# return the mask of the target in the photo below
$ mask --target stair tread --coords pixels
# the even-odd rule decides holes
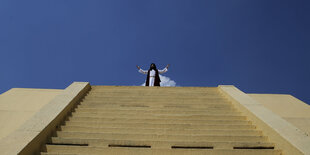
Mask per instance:
[[[220,149],[219,150],[213,149],[160,149],[138,148],[114,148],[109,147],[105,148],[103,147],[81,146],[63,146],[51,145],[47,145],[47,151],[51,153],[66,153],[87,154],[102,154],[103,152],[106,154],[172,154],[205,154],[229,154],[250,154],[257,155],[262,154],[266,155],[270,154],[273,155],[277,154],[281,154],[281,150],[277,150],[263,149],[264,150],[256,149],[242,150]]]
[[[127,144],[152,145],[157,144],[169,145],[169,147],[173,145],[177,145],[179,146],[183,145],[194,146],[204,145],[205,146],[210,145],[208,146],[225,145],[230,145],[235,147],[240,146],[267,146],[271,147],[276,145],[273,143],[266,141],[219,141],[221,140],[215,141],[200,140],[196,141],[187,141],[165,140],[149,140],[137,139],[135,140],[131,139],[125,140],[109,139],[89,138],[82,138],[84,139],[65,137],[52,137],[52,142],[56,144],[62,144],[60,143],[68,144],[66,143],[79,144],[86,144],[99,145],[112,144]]]

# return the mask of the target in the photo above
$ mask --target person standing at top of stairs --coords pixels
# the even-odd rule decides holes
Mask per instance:
[[[159,75],[160,74],[162,74],[168,71],[168,67],[171,65],[169,63],[163,70],[159,70],[157,69],[155,64],[153,63],[152,63],[149,70],[142,70],[138,65],[136,66],[139,70],[139,72],[143,74],[147,74],[147,77],[145,86],[160,86],[160,82],[161,82]]]

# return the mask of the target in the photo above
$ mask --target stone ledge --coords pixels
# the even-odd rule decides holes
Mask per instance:
[[[268,109],[263,106],[263,105],[235,87],[231,86],[220,85],[219,89],[226,97],[232,101],[233,105],[246,115],[255,125],[263,131],[264,135],[268,136],[271,142],[277,143],[276,144],[277,149],[282,149],[284,154],[295,154],[293,155],[302,154],[310,154],[310,138],[297,128]]]
[[[90,84],[87,82],[74,82],[64,90],[61,94],[57,95],[54,99],[44,106],[31,118],[27,121],[18,129],[6,137],[2,138],[0,142],[0,149],[2,153],[6,155],[27,154],[36,154],[41,151],[40,147],[55,130],[58,125],[64,120],[67,115],[74,107],[79,100],[88,92],[90,88]]]

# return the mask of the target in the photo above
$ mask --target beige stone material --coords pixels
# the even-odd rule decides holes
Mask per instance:
[[[307,104],[290,95],[276,94],[247,94],[251,97],[256,100],[276,114],[280,116],[284,119],[297,127],[303,131],[308,135],[310,135],[310,105]]]
[[[270,140],[276,143],[276,148],[282,149],[285,154],[295,154],[293,155],[302,154],[310,154],[310,138],[306,134],[296,127],[268,109],[262,104],[252,98],[235,87],[233,86],[219,86],[221,92],[229,98],[235,106],[249,118],[253,123],[255,125],[260,129],[270,138]]]
[[[26,154],[33,154],[40,151],[40,145],[42,145],[52,133],[56,128],[64,119],[72,109],[75,105],[85,94],[90,88],[89,83],[83,82],[75,82],[61,92],[56,96],[48,103],[46,104],[36,113],[15,131],[0,140],[0,146],[1,154],[7,155]]]
[[[281,149],[274,149],[275,145],[266,135],[248,120],[247,116],[237,110],[229,100],[219,92],[217,87],[172,87],[168,88],[164,87],[145,87],[123,86],[92,86],[91,91],[85,96],[72,113],[60,127],[56,134],[51,137],[51,141],[45,145],[46,149],[42,154],[102,154],[230,154],[258,154],[281,154]]]
[[[241,150],[223,149],[215,150],[209,149],[211,150],[205,149],[155,149],[143,148],[145,149],[137,148],[113,148],[95,147],[91,147],[61,146],[55,146],[49,145],[46,149],[50,152],[48,153],[43,153],[43,155],[47,155],[64,154],[69,153],[77,155],[89,154],[96,155],[108,154],[119,155],[119,154],[124,155],[179,155],[213,155],[281,155],[281,151],[279,150],[258,150],[260,149],[252,150],[247,150],[245,149]]]
[[[205,87],[152,87],[130,86],[91,86],[84,82],[75,82],[64,90],[45,90],[41,91],[37,89],[13,89],[4,94],[0,95],[0,103],[13,103],[11,104],[0,104],[0,108],[10,110],[18,108],[26,111],[30,110],[33,114],[23,119],[17,117],[27,116],[22,113],[15,118],[21,124],[9,128],[18,128],[0,141],[1,154],[32,154],[39,153],[47,155],[64,154],[199,154],[265,154],[309,154],[309,138],[301,131],[292,124],[302,124],[308,119],[307,106],[299,102],[295,105],[298,100],[288,95],[281,96],[259,95],[255,94],[247,95],[233,86]],[[289,106],[295,104],[288,111],[275,108],[280,105]],[[20,96],[16,97],[16,91],[21,91]],[[291,124],[284,120],[294,119]],[[8,120],[9,113],[3,112]],[[143,149],[139,146],[150,146]],[[297,115],[293,114],[302,111]],[[10,96],[10,91],[14,96]]]
[[[42,153],[42,155],[46,155],[67,154],[71,154],[80,155],[87,154],[98,155],[107,154],[120,155],[118,154],[125,155],[194,155],[229,155],[281,155],[281,151],[279,150],[260,150],[258,149],[254,150],[240,149],[242,150],[222,149],[217,150],[209,149],[211,150],[205,149],[155,149],[143,148],[145,149],[137,148],[113,148],[95,147],[91,147],[87,146],[87,147],[65,146],[58,146],[48,145],[47,149],[49,153]]]
[[[1,126],[0,131],[0,139],[8,135],[20,127],[24,123],[29,119],[44,106],[50,102],[54,97],[60,94],[64,90],[56,89],[38,89],[18,88],[13,88],[0,95],[0,122]]]

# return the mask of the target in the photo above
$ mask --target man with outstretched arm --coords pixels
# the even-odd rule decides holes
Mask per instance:
[[[157,69],[155,64],[153,62],[150,66],[149,70],[142,70],[138,65],[136,66],[139,70],[139,72],[143,74],[147,74],[147,77],[145,86],[160,86],[160,81],[161,83],[160,79],[159,74],[162,74],[168,71],[168,67],[171,65],[168,64],[163,70],[159,70]]]

